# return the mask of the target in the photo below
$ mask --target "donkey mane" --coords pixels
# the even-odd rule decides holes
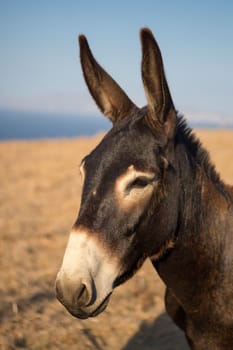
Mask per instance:
[[[221,193],[225,195],[227,194],[225,189],[226,187],[215,167],[211,160],[209,153],[203,146],[200,140],[196,135],[191,127],[187,125],[187,121],[185,119],[182,115],[178,115],[177,132],[176,139],[181,139],[186,147],[187,150],[195,160],[199,166],[203,169],[207,177],[216,187]]]

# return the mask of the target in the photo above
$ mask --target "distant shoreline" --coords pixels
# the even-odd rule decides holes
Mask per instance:
[[[105,118],[100,115],[85,116],[48,113],[22,112],[14,111],[0,110],[0,140],[30,140],[53,139],[66,139],[83,137],[88,136],[94,136],[100,133],[106,133],[111,127],[111,123]],[[214,123],[204,121],[203,123],[188,123],[193,129],[233,129],[233,125],[221,125]]]

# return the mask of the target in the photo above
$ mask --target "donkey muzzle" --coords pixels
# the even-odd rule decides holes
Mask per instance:
[[[113,260],[108,258],[106,250],[101,248],[100,244],[97,244],[95,239],[82,229],[77,229],[71,232],[63,260],[61,268],[57,276],[56,283],[56,294],[58,299],[67,309],[73,316],[80,318],[94,317],[106,308],[113,289],[114,282],[118,274],[117,264],[115,264]]]
[[[90,281],[74,281],[69,278],[65,273],[60,273],[57,278],[55,287],[56,289],[56,294],[57,298],[67,309],[71,314],[77,317],[84,318],[89,317],[84,310],[86,308],[90,305],[92,301],[94,302],[96,296],[94,295],[96,294],[91,285]]]

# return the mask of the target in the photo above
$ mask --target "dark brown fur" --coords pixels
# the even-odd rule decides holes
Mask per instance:
[[[141,33],[142,53],[142,76],[148,103],[146,107],[139,110],[116,83],[95,60],[84,36],[80,37],[81,62],[85,78],[90,91],[100,109],[113,123],[113,127],[96,148],[85,159],[85,180],[79,215],[75,227],[87,227],[118,260],[123,272],[113,283],[114,287],[122,283],[133,275],[148,256],[167,287],[165,302],[168,313],[174,321],[185,333],[192,349],[215,350],[220,349],[230,350],[233,346],[233,189],[223,183],[210,160],[209,155],[182,118],[177,115],[169,90],[158,45],[149,29],[143,29]],[[134,168],[156,174],[154,182],[144,184],[140,178],[129,184],[129,191],[153,185],[153,193],[146,203],[139,209],[125,213],[114,196],[114,185],[118,178],[133,164]],[[93,291],[86,291],[87,295]]]

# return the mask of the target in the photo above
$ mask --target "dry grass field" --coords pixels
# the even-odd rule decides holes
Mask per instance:
[[[0,350],[21,349],[43,350],[48,349],[91,350],[153,350],[184,350],[188,349],[184,336],[173,324],[165,313],[163,301],[164,287],[148,261],[141,270],[129,281],[115,290],[107,310],[96,318],[83,321],[73,318],[56,300],[54,294],[54,280],[62,259],[68,236],[69,230],[77,215],[81,190],[81,183],[79,173],[79,164],[82,157],[93,148],[102,137],[98,136],[94,138],[24,142],[0,142],[0,309]],[[233,131],[215,130],[217,131],[198,131],[198,135],[209,150],[212,158],[223,178],[229,183],[233,184]]]

